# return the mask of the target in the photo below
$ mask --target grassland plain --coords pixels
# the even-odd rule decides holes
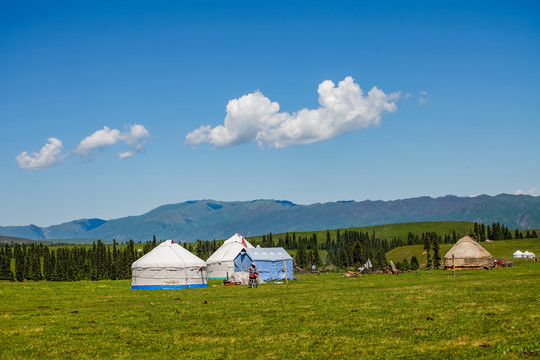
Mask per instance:
[[[360,278],[340,278],[339,274],[301,275],[287,285],[270,283],[253,290],[243,286],[222,287],[219,282],[210,282],[210,288],[182,290],[130,290],[130,281],[108,281],[0,283],[0,351],[2,359],[51,358],[71,358],[238,359],[244,358],[263,359],[331,359],[437,358],[444,359],[509,359],[540,358],[540,263],[522,261],[514,267],[487,271],[459,271],[455,277],[448,271],[420,271],[395,275],[367,275]]]

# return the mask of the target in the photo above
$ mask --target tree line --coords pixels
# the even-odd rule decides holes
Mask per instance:
[[[51,247],[41,244],[34,244],[28,245],[15,243],[11,246],[5,243],[0,249],[0,280],[22,281],[27,280],[38,281],[42,280],[55,281],[102,280],[131,279],[131,264],[143,255],[158,245],[154,236],[154,240],[145,242],[141,251],[136,251],[134,241],[130,240],[125,246],[121,247],[113,239],[113,246],[107,246],[100,240],[94,242],[91,248],[81,246],[65,247]],[[11,262],[14,258],[14,271],[11,270]]]

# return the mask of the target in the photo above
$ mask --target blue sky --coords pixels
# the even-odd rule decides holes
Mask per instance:
[[[424,196],[524,193],[540,196],[540,3],[535,1],[413,2],[390,1],[316,2],[51,1],[45,2],[3,1],[0,5],[0,198],[0,225],[50,225],[76,219],[97,217],[105,219],[141,214],[163,204],[210,198],[220,200],[281,199],[303,204],[342,200],[387,200]]]

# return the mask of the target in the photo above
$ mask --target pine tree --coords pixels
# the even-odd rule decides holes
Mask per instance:
[[[14,247],[15,269],[15,276],[16,280],[20,282],[24,280],[25,268],[25,257],[21,247],[18,243],[15,243]]]
[[[415,257],[417,256],[412,256],[410,266],[412,270],[416,270],[419,269],[419,263],[417,258]]]
[[[408,261],[406,260],[408,259],[404,259],[401,264],[401,268],[400,269],[405,271],[410,269],[410,266]]]
[[[439,252],[439,244],[436,237],[433,240],[432,248],[433,250],[433,264],[435,269],[439,269],[440,265],[441,259]]]
[[[387,266],[387,261],[385,253],[383,248],[379,248],[379,249],[376,254],[375,259],[375,267],[380,268]]]
[[[300,246],[299,247],[296,256],[296,262],[298,267],[303,268],[307,265],[307,255],[304,247],[303,244]]]
[[[427,266],[426,264],[427,269],[430,269],[432,265],[431,257],[430,252],[430,246],[431,248],[430,240],[428,236],[424,236],[424,250],[426,250],[427,256]]]
[[[322,266],[322,262],[317,247],[315,247],[312,251],[312,253],[313,263],[317,265],[317,267],[321,267]]]
[[[359,240],[354,243],[353,252],[353,262],[355,265],[355,267],[362,264],[362,261],[363,249],[362,245]]]
[[[3,253],[0,256],[0,280],[7,280],[12,281],[14,280],[14,276],[11,270],[10,264],[11,260],[5,252],[1,252]]]

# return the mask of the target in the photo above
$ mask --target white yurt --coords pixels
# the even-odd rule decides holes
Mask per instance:
[[[444,264],[446,269],[452,269],[454,265],[458,269],[470,269],[489,268],[493,267],[493,256],[481,245],[469,236],[465,236],[458,241],[446,254],[444,258]]]
[[[223,245],[214,252],[207,260],[207,273],[209,279],[224,279],[228,276],[231,276],[234,272],[234,260],[243,248],[254,248],[251,244],[245,240],[243,236],[239,234],[235,234],[223,243]]]
[[[143,256],[132,264],[132,289],[167,289],[200,288],[207,287],[207,276],[204,261],[181,246],[175,243],[171,240],[167,240]]]
[[[529,259],[534,259],[536,257],[535,254],[529,251],[525,251],[522,256],[522,258]]]
[[[513,253],[513,258],[522,258],[523,256],[523,252],[522,252],[519,250],[517,250],[517,251]]]

